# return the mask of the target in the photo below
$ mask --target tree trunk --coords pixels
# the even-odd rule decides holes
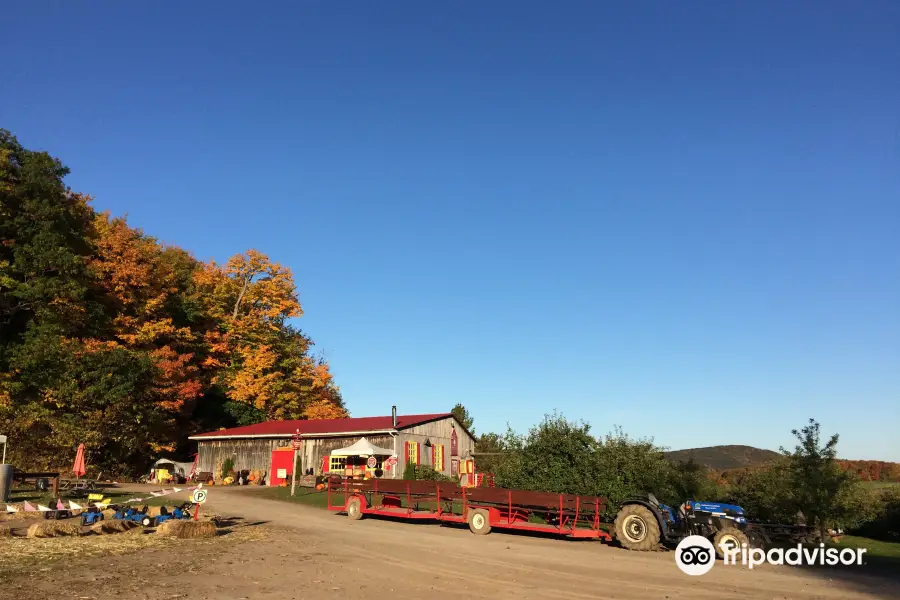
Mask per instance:
[[[241,304],[243,298],[248,288],[251,281],[252,277],[247,277],[244,281],[244,283],[235,304],[232,316],[232,320],[236,320],[239,312],[239,308]]]

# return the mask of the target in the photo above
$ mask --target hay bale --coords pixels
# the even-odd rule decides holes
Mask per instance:
[[[171,519],[162,523],[156,528],[156,534],[165,537],[180,537],[178,534],[188,521]]]
[[[12,532],[11,528],[7,527],[0,527],[0,538],[10,537],[12,536]]]
[[[182,539],[215,537],[216,533],[216,525],[210,521],[194,521],[170,520],[161,524],[156,530],[157,535]]]
[[[126,532],[139,528],[138,524],[133,522],[120,520],[112,520],[108,521],[102,521],[95,524],[90,527],[91,532],[101,535],[105,535]]]
[[[75,522],[61,522],[49,521],[47,522],[34,524],[29,527],[26,534],[28,538],[48,538],[66,536],[76,536],[81,535],[81,527],[79,523]]]
[[[217,532],[216,525],[210,521],[185,521],[185,526],[179,531],[178,538],[202,538],[215,537]]]

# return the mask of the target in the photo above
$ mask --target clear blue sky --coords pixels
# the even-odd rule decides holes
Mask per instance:
[[[792,445],[789,431],[815,416],[827,432],[841,432],[844,457],[900,459],[900,2],[838,2],[298,2],[266,7],[246,2],[32,2],[5,5],[1,45],[5,55],[0,119],[26,146],[50,150],[73,169],[69,184],[158,238],[219,260],[254,246],[293,268],[306,314],[299,323],[326,353],[353,415],[442,411],[462,400],[476,417],[476,430],[525,429],[553,410],[590,421],[599,435],[616,426],[675,449],[715,444]]]

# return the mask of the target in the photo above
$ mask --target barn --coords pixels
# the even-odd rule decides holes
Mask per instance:
[[[321,475],[334,474],[360,475],[352,469],[365,469],[365,460],[361,463],[353,456],[343,456],[341,450],[356,447],[361,441],[391,454],[376,456],[378,477],[401,478],[408,462],[429,466],[450,477],[464,477],[474,472],[474,438],[451,413],[397,415],[396,407],[392,407],[392,415],[384,416],[326,420],[300,420],[272,421],[246,426],[203,433],[188,438],[197,443],[198,471],[214,473],[228,457],[233,460],[235,470],[257,470],[266,472],[267,485],[279,485],[288,479],[293,463],[292,438],[298,434],[301,440],[298,458],[298,473]]]

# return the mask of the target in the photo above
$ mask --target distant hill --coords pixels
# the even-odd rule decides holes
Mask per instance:
[[[687,461],[692,458],[697,463],[708,467],[717,471],[760,466],[779,457],[779,452],[742,445],[722,445],[665,452],[665,457],[672,461]]]

